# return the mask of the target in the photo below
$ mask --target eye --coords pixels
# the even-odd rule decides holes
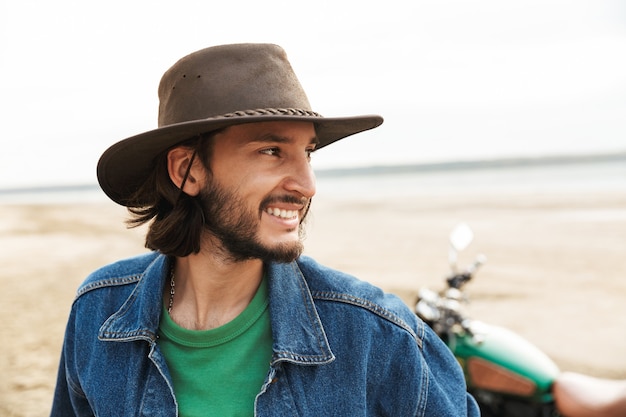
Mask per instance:
[[[312,155],[315,151],[317,149],[313,148],[311,148],[306,150],[307,159],[310,160]]]
[[[272,147],[270,148],[266,148],[261,150],[260,153],[262,153],[271,156],[279,156],[280,154],[280,149],[276,147]]]

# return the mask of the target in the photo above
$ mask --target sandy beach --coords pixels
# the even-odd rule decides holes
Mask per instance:
[[[626,378],[626,195],[613,192],[585,192],[538,193],[529,191],[512,193],[415,194],[393,198],[355,198],[321,194],[316,198],[307,233],[306,253],[324,263],[372,282],[412,303],[420,286],[440,289],[447,271],[448,233],[458,221],[466,222],[474,229],[475,240],[459,261],[467,264],[480,252],[489,259],[469,288],[471,316],[487,322],[506,326],[532,341],[552,357],[562,369],[613,378]],[[76,288],[89,272],[106,263],[144,251],[141,230],[127,230],[123,222],[127,214],[122,207],[103,201],[94,203],[68,204],[0,205],[0,338],[3,342],[0,355],[0,416],[44,416],[49,412],[65,323]]]

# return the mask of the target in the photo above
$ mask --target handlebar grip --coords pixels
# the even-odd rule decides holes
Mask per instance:
[[[448,278],[447,281],[449,287],[459,289],[466,283],[471,280],[473,275],[477,270],[481,266],[486,262],[486,256],[481,254],[477,256],[476,260],[468,267],[466,272],[460,273],[455,274]]]
[[[476,257],[476,258],[473,264],[471,264],[468,268],[468,269],[467,273],[471,275],[476,272],[477,269],[485,263],[487,259],[485,255],[481,254]]]
[[[471,273],[468,272],[456,274],[447,279],[448,286],[451,288],[461,289],[461,288],[466,282],[470,281],[472,277]]]

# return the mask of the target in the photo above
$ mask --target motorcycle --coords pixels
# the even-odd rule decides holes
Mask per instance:
[[[626,381],[600,379],[570,372],[561,372],[556,364],[542,351],[524,338],[505,328],[488,324],[468,317],[462,309],[468,298],[463,289],[487,259],[481,254],[464,272],[457,269],[458,254],[473,241],[473,231],[465,224],[460,224],[451,232],[449,259],[451,273],[446,279],[446,287],[441,293],[425,288],[419,290],[414,312],[435,331],[447,345],[460,363],[464,373],[468,390],[478,403],[484,417],[626,417]]]

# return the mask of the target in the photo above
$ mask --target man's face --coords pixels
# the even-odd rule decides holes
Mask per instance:
[[[313,124],[308,122],[263,122],[232,126],[217,134],[213,139],[211,158],[209,162],[210,172],[200,197],[209,234],[218,240],[226,255],[236,261],[256,258],[284,262],[292,261],[302,253],[302,221],[307,212],[310,201],[315,192],[315,179],[310,163],[310,153],[314,150],[317,141]]]

